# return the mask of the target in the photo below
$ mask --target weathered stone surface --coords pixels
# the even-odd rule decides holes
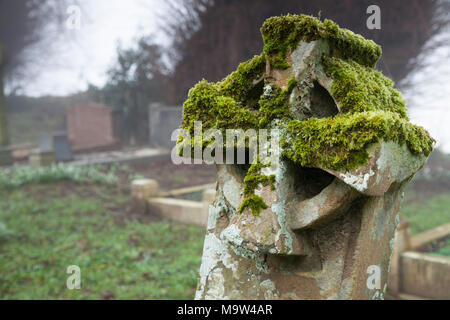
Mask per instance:
[[[133,198],[142,199],[148,200],[151,197],[156,197],[158,193],[159,185],[157,181],[152,179],[136,179],[131,182],[131,190]]]
[[[356,127],[345,137],[348,150],[342,150],[334,138],[340,131],[331,131],[328,141],[320,143],[314,153],[329,152],[330,158],[313,155],[311,160],[301,153],[297,158],[295,144],[290,153],[282,149],[276,159],[272,159],[270,167],[263,167],[260,175],[273,178],[273,185],[260,183],[254,191],[255,197],[260,197],[265,205],[259,215],[242,206],[246,198],[245,189],[249,169],[242,165],[218,164],[217,196],[210,208],[196,299],[382,299],[385,293],[396,228],[399,222],[399,205],[405,185],[425,163],[428,149],[420,153],[415,150],[431,143],[426,136],[424,144],[403,141],[401,134],[394,139],[394,132],[402,132],[403,124],[391,134],[383,136],[384,132],[377,132],[363,150],[356,149],[357,139],[364,139],[367,132]],[[344,56],[352,56],[356,52],[340,52],[325,37],[313,41],[300,41],[295,49],[286,51],[286,68],[273,67],[274,56],[267,56],[264,75],[257,74],[257,81],[251,82],[254,87],[259,86],[260,79],[264,79],[262,99],[278,89],[289,93],[286,109],[276,111],[289,116],[272,119],[264,116],[259,123],[271,121],[269,127],[279,129],[284,137],[286,127],[283,123],[287,118],[300,124],[307,122],[311,125],[324,118],[328,126],[333,126],[334,116],[345,113],[366,115],[370,111],[343,111],[344,104],[333,96],[333,84],[337,81],[333,73],[325,72],[324,56],[340,59]],[[385,106],[379,101],[371,101],[375,116],[402,117],[401,123],[407,123],[407,118],[400,101],[398,110]],[[350,168],[337,166],[330,159],[341,161],[343,152],[351,161],[353,152],[366,156],[366,162]],[[368,272],[379,270],[379,279],[372,286]],[[375,122],[367,130],[391,131]],[[303,150],[307,155],[314,142],[314,134]],[[383,93],[369,93],[367,99],[382,99]],[[202,82],[198,88],[215,89]],[[194,110],[194,101],[188,101],[189,110]],[[372,44],[366,43],[364,50],[370,50]],[[296,139],[295,131],[289,138]],[[299,163],[310,163],[306,167]],[[347,63],[357,64],[354,60]],[[392,93],[393,100],[397,93]],[[367,66],[357,68],[372,68]]]
[[[206,238],[197,299],[264,299],[268,298],[293,299],[359,299],[381,297],[384,291],[393,239],[398,217],[398,198],[403,189],[402,185],[394,186],[382,197],[366,197],[335,178],[332,183],[315,197],[301,201],[292,197],[299,197],[292,188],[295,177],[291,168],[277,170],[277,180],[276,191],[262,192],[263,198],[270,207],[258,216],[237,213],[239,202],[232,205],[227,198],[224,184],[231,188],[231,194],[239,194],[242,189],[242,183],[233,178],[231,166],[219,166],[218,177],[218,195],[209,212],[208,231]],[[382,286],[378,292],[367,288],[367,268],[372,265],[378,265],[382,271],[381,280]],[[229,181],[234,181],[232,188]]]
[[[426,157],[421,155],[415,156],[410,153],[405,146],[400,146],[393,142],[388,142],[382,141],[381,143],[373,145],[368,151],[371,155],[370,160],[368,164],[350,172],[342,172],[324,169],[336,176],[350,186],[362,193],[369,196],[381,196],[385,194],[393,184],[403,182],[407,180],[420,170],[426,161]]]
[[[216,195],[216,190],[214,189],[209,188],[205,190],[204,190],[202,194],[202,201],[209,206],[214,200]]]

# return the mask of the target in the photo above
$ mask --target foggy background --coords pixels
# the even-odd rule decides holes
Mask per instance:
[[[340,24],[373,39],[383,46],[383,57],[378,66],[388,76],[394,79],[407,100],[412,121],[427,128],[438,141],[438,148],[450,153],[450,112],[448,107],[450,91],[450,33],[448,27],[448,1],[383,1],[322,1],[284,1],[280,4],[273,4],[267,1],[213,1],[193,0],[185,1],[133,0],[21,1],[17,2],[39,3],[42,8],[44,3],[54,9],[40,14],[46,17],[30,30],[38,40],[22,48],[20,64],[5,75],[5,91],[7,95],[35,97],[50,96],[68,96],[82,92],[85,100],[95,100],[117,108],[131,109],[145,109],[149,102],[158,101],[181,106],[189,88],[203,77],[210,81],[220,80],[235,68],[239,62],[249,59],[262,50],[262,41],[258,31],[262,23],[269,16],[288,13],[303,13],[316,14],[320,11],[323,18],[332,18]],[[126,87],[141,97],[133,97],[140,102],[123,101],[124,97],[108,98],[108,85],[117,86],[118,81],[129,82]],[[381,30],[368,30],[366,26],[368,15],[365,10],[369,4],[378,4],[381,9]],[[66,9],[71,5],[80,6],[80,29],[69,29],[66,24],[71,15]],[[18,34],[16,27],[20,19],[2,26],[2,36],[29,37],[26,30]],[[12,2],[2,0],[1,15],[7,17]],[[120,67],[120,57],[130,60]],[[131,81],[137,81],[140,88],[132,88]],[[143,131],[135,139],[145,140]],[[8,105],[8,110],[13,111],[15,106]],[[137,63],[143,71],[135,70]]]

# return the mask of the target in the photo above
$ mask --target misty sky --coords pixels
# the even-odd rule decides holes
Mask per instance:
[[[86,89],[88,83],[102,85],[106,78],[105,73],[109,66],[113,64],[116,53],[116,47],[119,41],[125,47],[132,45],[138,36],[144,34],[154,33],[160,42],[168,42],[158,31],[158,15],[165,13],[164,0],[80,0],[75,2],[81,3],[83,9],[81,29],[70,31],[75,33],[73,40],[57,45],[58,49],[53,56],[46,59],[36,72],[37,76],[24,85],[24,93],[30,95],[37,96],[49,94],[54,95],[64,95]],[[450,46],[439,50],[430,57],[422,57],[427,67],[411,75],[411,79],[415,84],[412,89],[403,92],[408,104],[409,112],[413,122],[423,126],[437,139],[442,149],[450,153],[450,62]]]
[[[24,93],[33,96],[39,96],[48,94],[57,95],[64,95],[87,89],[87,83],[102,85],[106,78],[105,72],[115,61],[117,46],[119,42],[125,48],[134,44],[139,35],[153,33],[157,35],[157,15],[164,12],[163,0],[78,0],[73,3],[79,3],[82,9],[81,22],[81,29],[68,31],[69,40],[59,41],[55,47],[53,56],[39,64],[36,77],[24,84]]]

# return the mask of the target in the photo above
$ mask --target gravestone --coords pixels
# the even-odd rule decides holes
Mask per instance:
[[[152,103],[149,107],[149,140],[150,146],[155,147],[160,147],[170,149],[174,147],[175,143],[171,138],[173,131],[177,129],[180,125],[182,118],[182,110],[180,107],[170,106],[164,106],[158,103]]]
[[[71,149],[75,152],[98,150],[107,150],[114,149],[119,144],[120,136],[120,115],[119,111],[106,106],[94,104],[74,106],[67,109],[67,115],[66,113],[68,138],[70,142]]]
[[[382,49],[373,42],[337,26],[334,22],[303,15],[288,15],[268,19],[261,29],[265,46],[262,54],[240,65],[237,71],[219,83],[200,82],[190,92],[184,105],[182,129],[194,136],[195,122],[203,122],[202,138],[209,129],[268,129],[271,135],[280,135],[279,153],[269,144],[259,144],[259,157],[251,164],[218,163],[217,193],[210,210],[196,295],[196,299],[380,299],[384,297],[395,232],[399,219],[399,205],[406,184],[424,164],[433,147],[434,141],[424,129],[410,123],[406,113],[405,103],[399,92],[393,89],[393,83],[374,68]],[[182,136],[178,143],[179,149],[192,148],[190,136]],[[202,146],[205,151],[209,144],[203,140]]]
[[[42,152],[52,152],[54,151],[52,138],[51,135],[47,134],[43,134],[40,139],[39,146],[39,151]]]
[[[39,149],[31,152],[29,156],[29,165],[32,167],[38,167],[49,166],[56,161],[54,148],[53,145],[53,139],[51,135],[47,134],[43,134],[40,139],[39,144]]]
[[[72,161],[74,157],[73,156],[69,142],[67,136],[67,134],[63,133],[53,134],[53,144],[55,155],[57,162],[65,162]]]
[[[39,145],[39,149],[31,153],[29,157],[29,162],[30,166],[35,167],[48,166],[55,162],[66,162],[71,161],[74,159],[67,137],[66,133],[55,133],[52,135],[46,134],[42,135],[40,141]]]

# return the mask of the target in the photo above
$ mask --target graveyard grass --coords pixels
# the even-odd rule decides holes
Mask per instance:
[[[32,183],[0,190],[0,299],[193,299],[200,265],[204,235],[203,228],[155,220],[146,216],[134,214],[130,207],[129,191],[113,183],[78,182],[46,178],[42,180],[26,180]],[[449,191],[418,200],[418,193],[409,189],[401,213],[410,220],[413,235],[449,222]],[[81,269],[81,290],[70,290],[66,289],[67,269],[71,265],[78,265]],[[449,256],[448,245],[438,253]]]
[[[124,209],[130,202],[129,196],[115,187],[95,184],[79,184],[71,182],[61,182],[52,184],[30,185],[7,191],[0,191],[0,222],[4,224],[3,232],[0,227],[0,299],[193,299],[201,260],[204,232],[202,228],[191,226],[185,226],[159,221],[142,221],[124,216]],[[81,269],[81,290],[67,290],[66,285],[67,276],[66,270],[69,265],[78,265]]]
[[[434,196],[431,196],[427,199],[419,202],[421,203],[415,202],[403,205],[400,212],[411,224],[411,234],[414,235],[437,227],[450,222],[450,193],[446,192],[446,193],[435,194]],[[418,197],[413,190],[409,189],[405,199],[414,197]]]

